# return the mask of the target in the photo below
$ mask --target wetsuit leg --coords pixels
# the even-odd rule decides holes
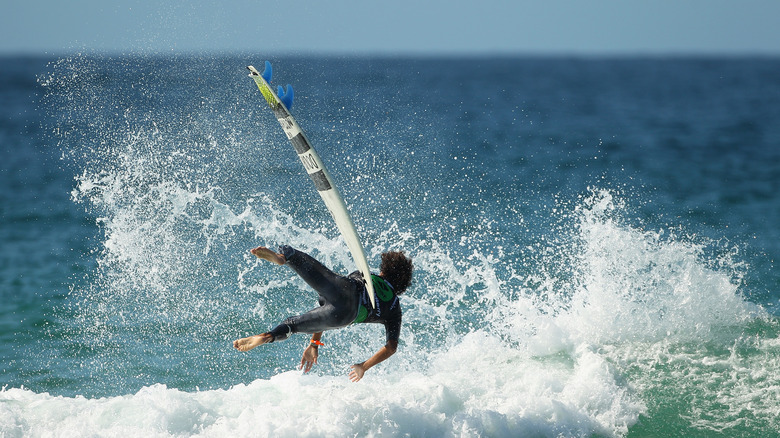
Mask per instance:
[[[358,309],[360,288],[361,286],[357,281],[334,273],[309,255],[287,246],[280,248],[291,268],[310,286],[320,294],[320,302],[321,306],[301,315],[290,317],[269,332],[274,336],[274,341],[287,339],[291,334],[299,332],[312,333],[343,327],[354,321]]]
[[[339,320],[338,313],[331,304],[326,304],[301,315],[289,317],[276,327],[269,332],[274,337],[274,341],[279,341],[284,340],[294,333],[315,333],[342,327],[349,324],[350,321],[343,325]]]
[[[347,277],[339,275],[333,272],[318,261],[307,254],[285,245],[280,248],[287,261],[286,264],[292,268],[305,282],[322,296],[326,302],[339,307],[341,303],[357,309],[358,300],[357,285],[356,281]]]

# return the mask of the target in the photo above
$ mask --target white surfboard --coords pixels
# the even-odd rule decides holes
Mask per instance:
[[[334,220],[349,249],[354,261],[363,276],[365,285],[368,291],[372,306],[376,308],[375,297],[370,271],[364,249],[343,199],[321,159],[306,137],[304,133],[289,111],[292,101],[293,94],[292,87],[288,84],[286,94],[280,86],[278,96],[269,85],[272,72],[270,62],[266,61],[266,66],[262,75],[252,66],[248,66],[252,78],[255,82],[274,113],[277,119],[294,148],[299,158]]]

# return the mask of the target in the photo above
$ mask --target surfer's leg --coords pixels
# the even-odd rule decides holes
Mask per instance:
[[[303,314],[287,318],[280,324],[267,333],[273,338],[270,342],[286,340],[294,333],[316,333],[343,327],[350,324],[354,320],[355,316],[350,313],[349,315],[330,304],[326,304]]]
[[[335,273],[307,254],[285,245],[279,248],[287,263],[307,284],[315,290],[329,303],[340,308],[354,309],[356,313],[358,307],[359,285],[357,281]]]
[[[236,340],[233,344],[234,348],[244,352],[248,351],[258,346],[269,342],[273,342],[274,339],[273,336],[268,333],[264,333],[262,334],[256,335]]]

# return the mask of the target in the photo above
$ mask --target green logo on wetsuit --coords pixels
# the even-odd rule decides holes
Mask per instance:
[[[353,323],[360,323],[364,321],[368,315],[368,311],[366,307],[360,304],[357,316]]]
[[[382,278],[372,274],[372,282],[377,296],[381,301],[386,302],[392,300],[393,292],[391,288],[387,282]]]
[[[393,292],[390,285],[385,280],[378,276],[372,274],[371,278],[377,297],[383,302],[391,301],[393,297]],[[359,308],[357,316],[353,323],[361,323],[369,316],[369,310],[361,304]]]

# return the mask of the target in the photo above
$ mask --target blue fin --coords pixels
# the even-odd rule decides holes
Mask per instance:
[[[261,76],[269,83],[271,82],[272,74],[272,67],[270,62],[266,60],[265,63],[265,67],[263,72]]]
[[[285,92],[281,86],[278,86],[278,91],[277,95],[279,99],[285,106],[288,110],[292,108],[294,94],[292,86],[288,84]]]

